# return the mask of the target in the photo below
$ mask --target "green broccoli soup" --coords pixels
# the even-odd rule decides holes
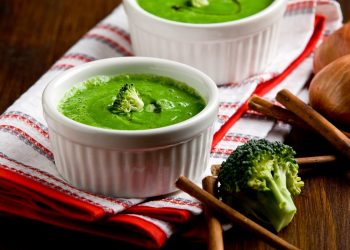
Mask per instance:
[[[203,110],[206,104],[203,98],[193,89],[184,83],[175,80],[170,78],[148,74],[124,74],[111,77],[107,76],[99,76],[88,80],[79,84],[68,91],[58,105],[58,110],[71,119],[81,123],[97,127],[124,130],[135,130],[157,128],[175,124],[190,118]]]
[[[148,12],[154,15],[167,19],[180,22],[202,24],[226,22],[241,19],[255,14],[261,11],[270,5],[274,0],[160,0],[137,0],[139,5]]]

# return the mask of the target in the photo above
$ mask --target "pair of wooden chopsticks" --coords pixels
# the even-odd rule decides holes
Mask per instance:
[[[268,117],[285,122],[286,123],[310,130],[312,130],[312,128],[300,118],[295,114],[291,111],[287,109],[280,106],[274,104],[263,98],[256,95],[254,95],[249,99],[248,106],[249,108],[262,114]],[[342,131],[341,132],[349,138],[350,138],[350,132]]]
[[[204,191],[191,182],[185,177],[180,177],[176,183],[177,187],[188,193],[204,203],[205,205],[205,218],[207,223],[208,233],[208,237],[207,242],[208,246],[207,250],[224,250],[224,244],[222,232],[222,226],[217,217],[213,214],[211,210],[214,210],[227,216],[233,222],[254,233],[267,243],[278,249],[299,249],[275,235],[232,208],[228,206],[216,198],[217,180],[216,176],[218,175],[221,165],[212,165],[211,170],[213,176],[208,176],[203,179],[202,184]],[[297,163],[302,167],[307,167],[311,165],[325,164],[334,162],[338,159],[333,155],[326,155],[324,156],[320,156],[296,158]]]
[[[214,194],[216,187],[216,177],[212,176],[208,176],[203,179],[203,189],[198,186],[185,177],[184,176],[180,176],[175,184],[178,188],[201,201],[205,205],[206,217],[209,229],[208,236],[208,249],[213,250],[223,250],[224,248],[221,224],[216,217],[211,214],[211,211],[215,211],[223,215],[237,225],[253,233],[264,241],[277,249],[295,250],[299,249],[255,222],[215,197]]]
[[[206,217],[209,230],[208,245],[208,249],[213,250],[223,250],[224,246],[223,242],[221,225],[217,218],[213,216],[211,210],[214,210],[224,215],[238,225],[254,233],[268,244],[278,249],[299,249],[235,210],[215,197],[216,179],[214,176],[209,176],[203,179],[203,186],[204,190],[199,187],[182,175],[175,183],[177,187],[204,203],[206,207]],[[339,152],[348,159],[350,159],[350,143],[349,134],[341,131],[311,107],[302,101],[287,90],[284,89],[277,93],[276,100],[286,107],[286,109],[273,104],[261,98],[254,96],[249,100],[249,107],[270,117],[295,125],[313,130],[318,133],[331,143]],[[321,156],[297,158],[298,165],[304,165],[332,162],[337,160],[337,156],[330,155],[326,156]]]
[[[277,249],[295,250],[299,248],[289,243],[280,237],[260,225],[218,199],[215,194],[217,187],[217,177],[213,176],[208,176],[203,179],[202,183],[203,189],[198,186],[182,175],[175,183],[178,188],[201,201],[205,206],[205,215],[208,231],[208,239],[207,237],[208,250],[224,250],[224,246],[222,226],[218,218],[214,215],[212,211],[215,211],[223,215],[237,225],[253,233],[268,244]],[[299,158],[301,164],[314,164],[320,161],[323,163],[334,161],[334,157],[327,157],[323,160],[316,158],[308,159],[308,157],[303,158]]]
[[[319,134],[332,144],[338,152],[350,160],[350,133],[340,130],[310,106],[305,103],[285,88],[277,93],[276,100],[284,106],[285,108],[276,105],[260,97],[256,96],[251,97],[248,103],[249,108],[272,118],[283,121],[290,124],[313,131]]]

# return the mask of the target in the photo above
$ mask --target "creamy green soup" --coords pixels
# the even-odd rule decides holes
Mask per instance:
[[[102,76],[90,79],[82,83],[68,91],[58,105],[58,110],[66,116],[78,122],[96,127],[107,128],[122,130],[135,130],[157,128],[175,124],[190,118],[203,110],[206,104],[203,98],[193,89],[186,84],[167,77],[145,74],[125,74],[112,77]],[[125,83],[130,83],[134,86],[143,102],[143,108],[139,111],[133,111],[126,113],[115,113],[111,112],[111,107],[115,100],[118,93]]]
[[[226,22],[241,19],[255,14],[261,11],[270,5],[274,0],[208,0],[207,5],[199,7],[194,6],[190,0],[138,0],[138,4],[146,11],[160,17],[171,20],[181,22],[202,24]]]

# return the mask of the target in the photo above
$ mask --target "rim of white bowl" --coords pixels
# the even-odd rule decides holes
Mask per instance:
[[[50,82],[45,88],[42,96],[43,108],[45,112],[55,120],[66,126],[76,129],[79,128],[79,131],[84,132],[95,132],[107,134],[120,135],[135,137],[142,135],[151,136],[155,134],[160,135],[180,131],[186,129],[194,124],[198,124],[217,113],[218,105],[218,91],[217,86],[211,78],[202,72],[188,65],[170,60],[148,57],[138,57],[134,56],[132,57],[119,57],[103,59],[98,60],[79,65],[64,72]],[[100,65],[106,65],[121,63],[138,63],[145,64],[153,63],[160,64],[164,64],[178,69],[187,70],[197,75],[205,80],[210,94],[205,107],[203,110],[194,116],[188,119],[178,123],[162,127],[149,129],[137,130],[121,130],[96,127],[75,121],[65,116],[57,110],[57,106],[50,100],[50,96],[54,94],[55,86],[67,80],[71,77],[77,74],[82,74],[82,72],[86,71],[93,67]],[[77,84],[79,83],[74,83],[72,87]]]
[[[213,29],[221,27],[224,28],[229,26],[231,27],[235,26],[239,26],[252,23],[253,22],[258,22],[267,16],[271,13],[277,11],[281,6],[286,4],[286,0],[274,0],[271,4],[261,11],[252,15],[240,19],[224,22],[214,23],[202,24],[192,23],[188,23],[177,21],[175,21],[160,17],[149,12],[143,9],[137,2],[137,0],[122,0],[128,3],[136,10],[144,16],[149,18],[154,19],[160,22],[180,27],[194,28],[205,29]]]

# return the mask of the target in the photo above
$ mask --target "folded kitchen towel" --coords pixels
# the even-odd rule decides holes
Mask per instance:
[[[182,192],[173,195],[152,200],[130,199],[115,197],[108,197],[79,190],[62,179],[55,167],[54,158],[51,149],[47,127],[42,115],[41,97],[43,90],[49,81],[71,67],[87,62],[104,58],[133,55],[128,30],[127,18],[121,5],[85,35],[61,58],[26,92],[0,116],[0,211],[41,221],[66,228],[108,237],[153,249],[161,248],[168,238],[178,230],[179,226],[189,221],[194,217],[202,213],[202,203]],[[254,114],[247,112],[246,101],[255,92],[272,100],[276,91],[280,88],[287,88],[297,94],[304,86],[310,76],[312,68],[312,51],[322,37],[324,24],[326,24],[325,34],[329,34],[341,25],[342,19],[338,4],[334,1],[290,0],[283,21],[281,38],[276,59],[263,74],[256,75],[239,83],[219,83],[220,106],[218,118],[215,127],[215,133],[211,156],[212,163],[221,163],[234,148],[252,138],[265,138],[276,124],[273,120],[262,119]]]

